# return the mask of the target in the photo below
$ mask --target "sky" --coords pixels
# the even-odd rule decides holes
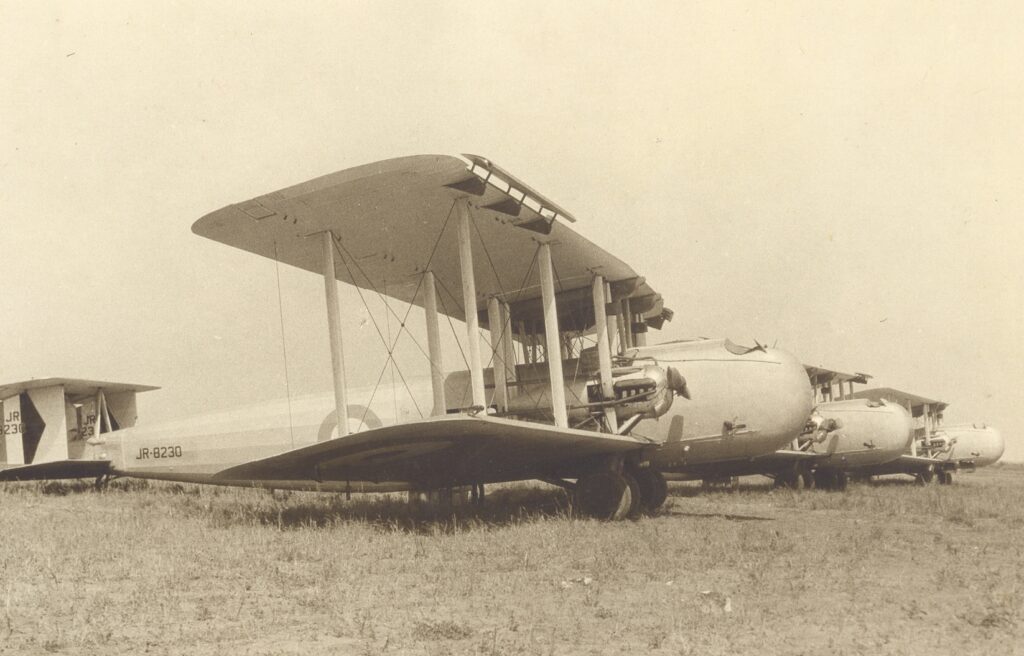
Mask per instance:
[[[676,316],[655,339],[727,336],[740,343],[774,343],[814,365],[873,374],[873,383],[947,401],[946,423],[987,422],[1003,430],[1009,460],[1024,461],[1024,264],[1024,129],[1024,6],[1019,3],[685,3],[306,2],[302,3],[23,3],[0,0],[0,260],[4,317],[0,325],[0,377],[7,383],[32,377],[69,376],[160,385],[139,399],[142,421],[155,421],[267,399],[327,392],[331,384],[322,278],[194,236],[189,226],[209,211],[324,174],[390,157],[426,153],[485,155],[575,214],[579,232],[632,265],[663,295]],[[342,286],[348,377],[356,384],[376,381],[386,360],[370,318],[385,322],[379,302],[364,308],[353,289]],[[407,340],[396,352],[407,376],[428,373]],[[422,315],[415,312],[409,328],[423,342]]]

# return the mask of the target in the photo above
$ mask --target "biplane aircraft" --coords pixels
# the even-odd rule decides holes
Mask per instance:
[[[763,475],[773,478],[777,486],[798,489],[817,487],[823,489],[845,489],[850,474],[896,459],[908,448],[912,435],[912,425],[907,411],[897,404],[852,398],[853,383],[865,383],[870,376],[862,373],[848,374],[819,367],[806,366],[806,372],[812,388],[814,408],[806,423],[787,447],[745,461],[713,462],[678,473],[667,473],[669,480],[692,480],[701,479],[710,484],[746,475]]]
[[[725,340],[698,340],[647,346],[647,332],[673,317],[658,293],[630,267],[569,228],[573,215],[486,158],[424,155],[393,159],[349,169],[231,205],[202,217],[192,227],[196,234],[324,276],[334,393],[329,399],[296,400],[147,427],[136,426],[99,434],[88,441],[93,449],[84,459],[17,467],[0,472],[0,480],[107,475],[269,488],[344,491],[429,491],[471,486],[479,499],[486,483],[538,479],[573,489],[578,509],[596,517],[616,519],[663,504],[667,490],[662,471],[682,471],[711,462],[746,460],[776,450],[801,430],[811,410],[810,386],[800,362],[784,351],[762,347],[744,348]],[[393,316],[422,306],[426,321],[426,348],[404,327],[391,340],[377,332],[390,355],[401,338],[416,341],[432,372],[428,384],[406,382],[403,403],[384,403],[376,391],[347,388],[337,287],[338,280],[379,297]],[[465,322],[466,370],[446,373],[439,317]],[[481,328],[490,335],[482,348]]]
[[[896,459],[865,470],[865,475],[904,474],[914,476],[919,483],[929,483],[936,479],[940,484],[952,484],[954,471],[972,471],[976,468],[993,464],[1001,458],[1005,445],[1003,437],[996,428],[982,424],[943,427],[943,413],[948,403],[889,388],[859,390],[852,395],[856,398],[886,402],[903,406],[914,419],[914,436],[907,450]]]

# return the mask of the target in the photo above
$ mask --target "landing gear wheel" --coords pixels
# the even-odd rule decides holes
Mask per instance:
[[[659,472],[648,469],[641,469],[632,474],[638,485],[641,506],[643,511],[651,512],[662,506],[667,498],[667,483],[663,475]]]
[[[813,476],[810,472],[806,471],[801,471],[798,476],[801,481],[802,489],[813,489],[815,486],[815,481]]]
[[[801,490],[805,488],[806,481],[803,475],[794,471],[789,471],[776,476],[775,481],[775,487],[784,488],[792,490]]]
[[[915,483],[919,485],[924,486],[928,485],[934,482],[936,477],[934,470],[929,469],[915,475]]]
[[[627,482],[630,499],[629,507],[624,517],[631,519],[637,519],[643,511],[641,492],[638,482],[633,474],[625,471],[622,475]]]
[[[598,519],[607,520],[619,520],[627,516],[632,505],[632,495],[629,483],[625,477],[615,472],[609,471],[601,471],[584,476],[578,480],[576,488],[576,500],[581,511],[585,514]]]
[[[845,491],[847,488],[849,480],[848,474],[844,471],[840,471],[835,473],[834,478],[835,484],[834,489],[838,491]]]
[[[953,476],[952,472],[946,471],[941,471],[937,473],[938,477],[938,482],[942,485],[951,485],[953,482]]]

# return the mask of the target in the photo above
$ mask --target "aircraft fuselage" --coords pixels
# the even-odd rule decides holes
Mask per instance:
[[[744,349],[724,340],[700,340],[632,349],[627,356],[643,362],[676,367],[687,381],[691,399],[677,397],[665,416],[639,422],[632,434],[650,440],[649,466],[663,471],[682,471],[708,463],[749,459],[773,451],[791,439],[804,424],[811,409],[810,387],[802,366],[791,354],[775,349]],[[331,395],[272,402],[150,426],[140,426],[104,434],[105,443],[93,446],[91,457],[111,460],[115,474],[190,482],[215,482],[210,478],[217,472],[236,465],[336,437],[336,424]],[[400,391],[397,404],[391,394],[377,394],[369,407],[353,402],[348,409],[351,431],[416,420],[429,407],[430,387],[426,381],[413,384],[409,393]],[[347,489],[362,491],[405,489],[411,486],[402,481],[371,484],[322,481],[261,481],[255,485],[279,488]],[[371,390],[351,389],[349,399],[371,398]]]

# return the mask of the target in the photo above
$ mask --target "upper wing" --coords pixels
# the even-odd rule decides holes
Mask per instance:
[[[459,416],[455,415],[373,429],[311,445],[223,470],[214,475],[214,482],[285,480],[344,481],[403,481],[423,487],[443,487],[480,482],[494,482],[557,475],[585,461],[587,457],[642,449],[645,444],[634,438],[489,417]]]
[[[229,206],[202,217],[191,227],[196,234],[313,272],[322,273],[321,240],[315,236],[330,229],[338,238],[341,257],[336,258],[336,278],[407,302],[424,303],[417,292],[422,274],[429,268],[436,276],[442,313],[464,320],[455,202],[462,198],[469,199],[476,292],[481,299],[494,296],[510,304],[512,317],[519,322],[542,319],[539,279],[535,262],[539,241],[551,243],[561,329],[582,331],[592,324],[593,312],[590,286],[595,273],[612,283],[613,299],[631,298],[630,312],[643,315],[655,328],[671,315],[658,294],[628,265],[568,228],[560,219],[574,220],[565,210],[484,158],[467,156],[471,164],[452,156],[420,155],[382,161],[338,172]]]

